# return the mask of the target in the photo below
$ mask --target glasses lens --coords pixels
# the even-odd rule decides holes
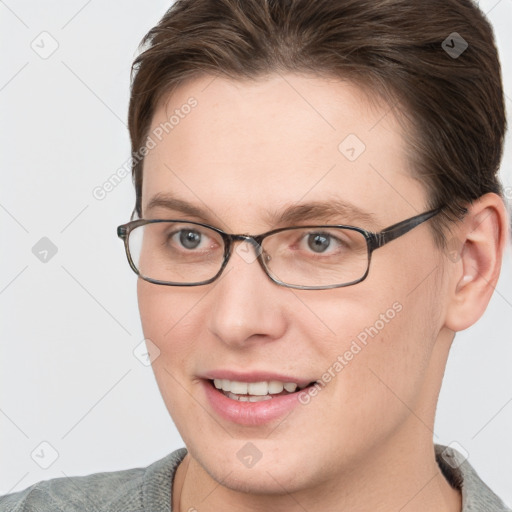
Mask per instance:
[[[189,284],[197,283],[211,279],[216,275],[222,266],[224,253],[224,243],[222,237],[215,231],[209,228],[191,223],[182,223],[165,221],[146,224],[138,227],[130,232],[128,243],[131,257],[140,275],[151,279],[170,283]]]
[[[348,284],[361,279],[367,271],[369,259],[366,238],[361,232],[352,229],[316,227],[312,228],[291,228],[271,235],[263,240],[264,261],[270,273],[278,280],[291,285],[316,287]]]

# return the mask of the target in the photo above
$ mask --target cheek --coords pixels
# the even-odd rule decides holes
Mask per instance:
[[[340,404],[337,410],[338,418],[332,424],[354,434],[358,442],[364,443],[371,439],[379,439],[399,430],[411,415],[411,411],[421,407],[423,388],[429,361],[428,342],[423,343],[424,329],[410,324],[409,317],[412,313],[408,303],[402,305],[402,309],[386,324],[377,316],[364,325],[351,343],[342,360],[344,367],[333,390],[332,403]],[[362,338],[366,343],[360,342]]]
[[[389,429],[409,413],[404,403],[412,407],[418,402],[427,373],[430,359],[439,328],[435,319],[438,315],[435,297],[431,290],[435,278],[434,274],[417,289],[412,291],[412,274],[403,272],[398,279],[385,278],[378,284],[373,280],[356,288],[336,292],[329,298],[319,295],[303,301],[310,311],[316,312],[317,320],[312,320],[308,327],[303,319],[300,331],[308,332],[315,345],[317,360],[323,362],[322,377],[325,387],[318,394],[328,395],[330,404],[340,404],[330,410],[339,417],[332,423],[372,434],[375,428],[385,428],[378,418],[387,418],[390,422]],[[322,325],[324,336],[316,336],[313,325]],[[346,411],[358,411],[351,415]]]
[[[160,354],[153,364],[155,375],[162,365],[174,371],[177,368],[186,369],[180,362],[188,360],[187,355],[196,349],[195,344],[200,337],[198,331],[201,327],[195,315],[195,310],[199,307],[198,302],[200,298],[195,290],[179,289],[151,284],[139,279],[137,287],[138,303],[144,337],[151,340],[159,349]]]
[[[173,310],[168,305],[169,299],[161,286],[154,285],[138,278],[137,287],[138,304],[144,336],[150,339],[160,347],[161,341],[165,333],[172,325],[172,318],[170,314]]]
[[[191,290],[179,289],[151,284],[139,279],[137,287],[138,302],[144,337],[150,340],[157,348],[157,355],[152,362],[152,367],[156,381],[165,404],[171,416],[180,423],[188,420],[190,414],[189,407],[190,403],[188,392],[185,388],[193,359],[193,355],[197,348],[197,342],[201,337],[198,330],[201,326],[194,314],[198,308],[197,304],[200,299],[197,295],[197,291]]]

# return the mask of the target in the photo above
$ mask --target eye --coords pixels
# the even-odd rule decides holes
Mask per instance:
[[[294,254],[294,257],[308,257],[313,258],[316,256],[323,258],[337,256],[346,256],[347,252],[353,250],[356,246],[355,242],[361,245],[357,239],[349,232],[345,232],[341,229],[337,228],[331,229],[326,229],[320,226],[316,228],[309,228],[299,229],[293,228],[278,233],[273,239],[275,245],[267,243],[267,248],[270,253],[275,255]]]
[[[182,229],[176,234],[179,234],[179,240],[182,246],[188,249],[193,249],[197,248],[200,244],[202,235],[198,231],[190,229]]]
[[[199,251],[200,250],[212,250],[216,244],[210,233],[195,227],[183,227],[176,230],[176,229],[166,235],[166,244],[169,248],[174,247],[179,250]]]
[[[326,251],[330,247],[331,243],[331,235],[324,233],[314,233],[307,235],[307,243],[309,248],[313,251],[318,253],[322,253]]]
[[[332,254],[336,252],[347,248],[347,242],[343,240],[331,233],[320,231],[318,232],[311,232],[303,234],[303,241],[305,240],[310,251],[319,254],[327,253],[328,254]]]

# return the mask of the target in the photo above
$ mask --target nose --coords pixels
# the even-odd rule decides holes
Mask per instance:
[[[211,308],[208,322],[210,331],[223,342],[234,348],[241,348],[257,341],[279,339],[284,333],[286,329],[286,304],[290,302],[289,295],[290,290],[272,282],[258,263],[257,256],[261,250],[260,246],[252,239],[244,238],[234,242],[230,259],[211,293]]]

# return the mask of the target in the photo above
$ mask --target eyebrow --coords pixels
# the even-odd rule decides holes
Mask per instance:
[[[323,201],[316,201],[291,205],[282,210],[273,210],[268,212],[265,219],[269,225],[293,225],[304,221],[331,222],[338,224],[349,222],[359,224],[367,229],[377,228],[379,223],[375,215],[341,199],[336,198]],[[167,193],[159,193],[152,197],[146,208],[146,213],[157,208],[178,212],[187,216],[196,218],[213,225],[216,216],[207,208],[202,208]]]

